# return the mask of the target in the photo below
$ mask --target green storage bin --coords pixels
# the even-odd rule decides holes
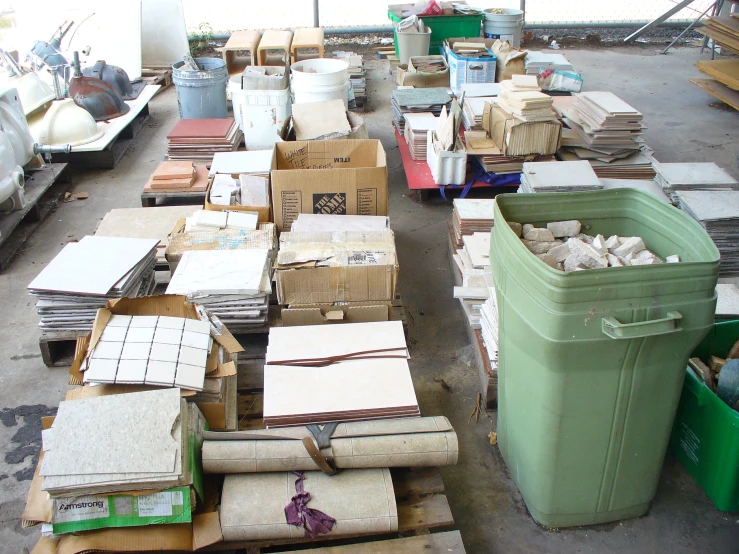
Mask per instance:
[[[673,429],[670,446],[671,450],[713,502],[718,510],[739,513],[739,412],[730,408],[688,368]],[[739,337],[739,321],[731,321],[717,324],[691,356],[705,360],[713,354],[724,358]]]
[[[690,353],[712,327],[716,301],[715,291],[720,254],[704,229],[686,214],[634,188],[565,194],[503,194],[496,198],[490,257],[499,310],[498,443],[505,461],[534,519],[545,526],[557,527],[595,524],[643,515],[655,493]],[[662,257],[679,253],[682,263],[589,270],[567,274],[551,268],[530,253],[505,221],[543,225],[551,221],[579,219],[588,234],[642,236],[648,247]]]
[[[477,15],[453,15],[425,16],[420,18],[426,26],[431,27],[430,52],[432,52],[442,45],[445,39],[456,37],[480,37],[482,22],[484,19],[484,12]],[[388,17],[395,27],[403,18],[398,12],[397,14],[392,8],[388,10]],[[399,58],[397,31],[394,31],[395,55]]]

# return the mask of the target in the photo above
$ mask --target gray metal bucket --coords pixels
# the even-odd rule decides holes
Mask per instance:
[[[196,58],[195,62],[202,71],[196,71],[180,69],[185,62],[179,61],[173,65],[173,81],[176,87],[180,117],[186,119],[227,118],[226,88],[229,77],[224,59],[214,58]]]

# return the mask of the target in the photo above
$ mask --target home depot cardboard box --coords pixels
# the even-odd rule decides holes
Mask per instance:
[[[288,231],[299,213],[365,215],[388,216],[388,195],[386,155],[379,139],[361,140],[301,141],[276,143],[271,174],[273,220],[280,231]]]
[[[278,301],[283,305],[330,304],[349,302],[375,303],[393,301],[398,273],[398,266],[393,231],[373,232],[345,232],[286,232],[281,235],[277,261],[274,272]]]
[[[374,302],[358,302],[306,305],[294,304],[281,310],[282,326],[288,326],[319,325],[323,324],[354,323],[389,321],[392,305],[390,301],[376,301]]]
[[[98,310],[92,331],[88,336],[78,339],[75,352],[75,358],[70,368],[69,385],[82,385],[84,376],[81,367],[84,359],[88,353],[97,343],[108,321],[113,314],[126,315],[148,315],[182,317],[192,319],[199,319],[195,305],[189,302],[185,296],[175,295],[156,296],[133,298],[125,298],[109,301],[107,307]],[[213,402],[195,401],[211,430],[236,430],[237,424],[236,387],[236,362],[239,352],[243,352],[241,345],[224,327],[220,335],[212,334],[214,342],[206,364],[206,378],[222,378],[222,402]],[[87,385],[70,390],[67,395],[68,400],[115,394],[153,390],[160,388],[143,385],[102,384],[95,386]],[[182,389],[180,395],[190,401],[196,392]],[[219,355],[219,345],[224,351],[223,362]]]

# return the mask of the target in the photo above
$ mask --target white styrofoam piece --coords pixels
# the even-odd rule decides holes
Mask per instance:
[[[159,327],[155,331],[153,342],[159,344],[170,344],[179,345],[181,341],[182,335],[182,330],[176,329],[170,329]]]
[[[98,341],[93,350],[92,357],[94,359],[113,359],[117,360],[120,356],[124,342],[112,342]]]
[[[120,360],[118,364],[118,368],[115,380],[116,383],[131,384],[144,383],[147,366],[147,359],[138,359],[136,360]]]
[[[151,345],[151,350],[149,354],[149,361],[156,361],[176,363],[179,355],[179,346],[177,345],[163,344],[155,343]]]
[[[207,294],[256,294],[260,293],[268,255],[268,249],[243,249],[245,250],[201,251],[185,251],[171,279],[166,292],[170,294],[194,295],[198,293]]]
[[[426,160],[435,183],[439,185],[459,185],[464,183],[466,176],[467,152],[463,150],[454,152],[439,150],[433,140],[433,132],[427,133],[427,156]]]
[[[149,384],[168,385],[173,385],[176,371],[176,362],[152,360],[150,359],[147,365],[145,383]]]
[[[256,230],[257,228],[259,215],[256,213],[250,213],[244,212],[230,211],[228,212],[222,212],[227,214],[227,227],[231,229]]]
[[[185,54],[190,54],[182,0],[142,0],[141,53],[143,67],[150,68],[170,68],[176,62],[181,60]]]
[[[121,360],[147,360],[149,357],[149,353],[151,349],[151,343],[142,343],[128,342],[124,344],[120,357]]]
[[[221,152],[215,153],[213,159],[209,172],[209,177],[218,174],[238,175],[241,174],[269,174],[271,169],[273,153],[272,149],[254,150],[238,152]]]
[[[205,367],[208,355],[208,351],[204,349],[188,347],[183,345],[180,348],[178,363],[183,363],[189,365],[200,367]]]
[[[77,243],[68,243],[61,251],[27,287],[32,290],[97,295],[106,295],[116,283],[144,259],[158,244],[158,239],[134,239],[111,237],[86,236]]]
[[[155,328],[136,328],[130,327],[126,336],[125,341],[127,343],[149,343],[153,342]]]
[[[156,328],[158,320],[158,316],[133,316],[133,317],[130,323],[130,328]]]

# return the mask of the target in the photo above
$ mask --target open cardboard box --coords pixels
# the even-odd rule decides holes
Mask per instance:
[[[396,83],[400,86],[411,86],[417,88],[425,88],[442,87],[446,88],[450,86],[450,78],[449,67],[444,56],[438,55],[410,57],[408,65],[398,65],[396,72]],[[437,61],[443,64],[444,68],[442,71],[431,73],[420,71],[414,66],[414,60],[418,63],[424,61]]]
[[[354,302],[337,305],[333,304],[311,304],[291,305],[281,310],[282,326],[294,326],[328,324],[373,322],[389,320],[392,303],[386,300],[385,302]]]
[[[195,305],[189,302],[186,297],[177,295],[163,295],[159,296],[132,298],[123,298],[109,301],[107,307],[98,310],[91,333],[86,337],[78,339],[74,359],[69,372],[71,385],[83,385],[83,372],[79,370],[89,350],[96,345],[107,323],[112,315],[148,315],[182,317],[192,319],[199,319]],[[236,362],[238,353],[244,351],[238,341],[224,328],[222,335],[213,335],[214,341],[206,366],[206,378],[223,377],[232,381],[227,383],[228,397],[224,402],[196,402],[211,429],[235,429],[234,417],[237,406],[229,406],[229,401],[235,404],[236,380]],[[145,385],[110,385],[86,386],[70,391],[74,398],[82,398],[147,390],[155,390],[162,387],[153,387]],[[227,361],[218,363],[218,344],[224,348]],[[195,396],[195,391],[181,390],[181,396],[186,397]]]
[[[214,180],[212,176],[209,180],[204,203],[204,209],[210,211],[230,211],[253,212],[257,212],[259,215],[258,223],[266,223],[272,221],[272,215],[271,206],[261,206],[225,205],[212,204],[209,200]],[[232,174],[232,177],[237,180],[239,179],[239,174]]]
[[[386,155],[379,139],[363,140],[296,141],[276,143],[271,175],[272,197],[274,220],[279,231],[288,231],[299,213],[350,215],[370,215],[383,216],[388,215],[388,191]]]

